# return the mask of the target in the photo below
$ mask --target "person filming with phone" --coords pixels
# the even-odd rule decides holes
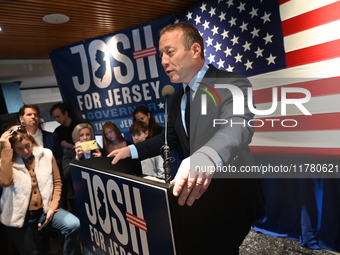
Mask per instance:
[[[88,123],[79,123],[74,129],[72,133],[72,137],[75,145],[74,148],[64,152],[62,164],[63,168],[63,176],[69,185],[68,189],[67,198],[70,204],[68,205],[72,208],[68,208],[77,216],[77,210],[76,206],[74,190],[73,188],[71,175],[69,167],[70,163],[75,163],[75,162],[93,157],[102,157],[102,149],[98,145],[94,139],[94,131],[92,125]]]
[[[38,230],[44,224],[46,228],[52,228],[58,230],[64,236],[63,249],[63,254],[67,254],[71,255],[80,254],[80,222],[78,218],[69,212],[59,207],[59,203],[61,196],[62,184],[58,167],[51,150],[38,145],[33,136],[29,134],[24,126],[17,125],[12,127],[1,135],[0,141],[1,143],[0,174],[0,185],[3,189],[0,205],[0,221],[5,225],[7,230],[19,252],[23,255],[32,255],[40,254],[42,248],[37,240]]]

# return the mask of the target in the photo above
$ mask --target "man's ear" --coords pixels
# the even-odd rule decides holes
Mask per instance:
[[[194,56],[200,58],[201,56],[201,51],[202,51],[201,47],[199,43],[194,43],[193,45],[192,43],[191,49],[193,52]]]

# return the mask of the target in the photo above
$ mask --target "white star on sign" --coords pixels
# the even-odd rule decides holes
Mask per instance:
[[[261,17],[262,20],[263,18],[263,25],[266,21],[270,22],[270,18],[268,17],[272,14],[270,13],[268,14],[265,12],[264,16]]]
[[[258,16],[257,12],[258,10],[259,9],[254,9],[254,7],[252,7],[252,11],[248,14],[251,14],[251,18],[255,17],[253,16]]]
[[[231,40],[233,43],[233,45],[238,44],[238,41],[239,37],[236,37],[235,34]]]
[[[277,56],[272,56],[272,54],[269,54],[271,55],[267,58],[265,59],[268,60],[268,65],[272,63],[275,64],[275,61],[274,61],[276,57]]]
[[[245,4],[247,3],[240,3],[240,6],[236,8],[239,9],[239,13],[241,13],[244,9],[245,11]]]
[[[206,19],[203,25],[204,29],[204,30],[209,29],[209,27],[210,21],[209,23]]]
[[[220,22],[222,22],[222,20],[226,20],[225,15],[226,17],[226,13],[225,13],[221,11],[221,13],[219,17],[220,18]]]
[[[224,39],[227,37],[228,39],[229,36],[228,35],[229,31],[225,31],[225,29],[221,35],[223,36],[223,40]]]
[[[216,14],[215,12],[216,8],[212,8],[212,6],[210,11],[209,12],[211,18],[213,15],[217,15]]]
[[[164,103],[160,102],[158,105],[159,109],[164,109]]]
[[[237,52],[237,56],[233,57],[236,59],[235,63],[240,62],[242,63],[241,58],[242,60],[243,55],[241,55],[238,53]]]
[[[187,16],[186,14],[187,20],[188,20],[192,19],[192,15],[193,13],[192,12],[188,12]]]
[[[214,28],[210,31],[212,31],[213,35],[218,34],[218,31],[219,27],[216,27],[214,24]]]
[[[202,6],[200,7],[202,14],[205,10],[206,12],[206,4],[202,3]]]
[[[208,60],[211,62],[209,63],[215,62],[215,58],[214,60],[215,56],[215,55],[210,54],[210,57],[209,55]]]
[[[231,53],[232,49],[227,47],[226,46],[226,50],[224,52],[226,55],[227,58],[230,54],[231,57],[232,54]]]
[[[258,47],[257,51],[253,52],[256,54],[256,58],[260,57],[259,56],[263,57],[263,54],[262,54],[264,50],[265,49],[261,49]]]
[[[228,68],[225,70],[229,72],[233,72],[234,67],[233,67],[229,65],[228,64]]]
[[[258,34],[260,30],[261,29],[256,29],[256,28],[255,26],[252,32],[249,32],[252,34],[252,38],[256,37],[254,36],[259,37],[259,34]]]
[[[195,21],[197,26],[198,23],[201,23],[200,18],[201,20],[201,16],[196,15]]]
[[[236,19],[238,18],[234,18],[232,16],[230,22],[229,20],[230,26],[231,28],[234,24],[236,27]]]
[[[218,68],[224,68],[224,63],[226,62],[221,60],[223,59],[220,59],[218,63],[216,64],[218,64]]]
[[[212,45],[214,39],[209,37],[208,37],[207,41],[206,39],[207,47]]]
[[[219,51],[220,49],[221,51],[221,45],[223,44],[218,43],[217,41],[214,47],[215,48],[215,52]]]
[[[265,44],[268,44],[266,43],[271,42],[272,43],[271,37],[272,39],[273,35],[270,35],[267,33],[266,37],[262,38],[265,40]]]
[[[254,63],[250,61],[249,60],[248,58],[247,63],[243,64],[246,66],[246,70],[251,69],[253,69],[252,64]]]

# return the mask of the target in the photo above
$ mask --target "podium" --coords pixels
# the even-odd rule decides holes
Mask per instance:
[[[179,254],[176,249],[171,208],[177,202],[171,193],[171,184],[146,179],[141,177],[142,173],[140,164],[138,160],[127,159],[119,161],[117,165],[111,165],[112,158],[92,158],[78,162],[80,163],[70,165],[78,212],[81,225],[82,237],[85,255],[104,254],[116,255],[141,254],[157,254],[168,255]]]
[[[228,249],[227,244],[233,243],[241,225],[246,226],[263,214],[263,207],[259,199],[258,182],[250,179],[214,179],[205,193],[191,207],[177,205],[177,198],[172,195],[172,185],[143,178],[140,164],[138,160],[125,159],[120,161],[115,165],[111,164],[112,158],[91,158],[70,165],[77,206],[78,214],[80,219],[85,255],[150,255],[187,255],[220,254],[219,251]]]

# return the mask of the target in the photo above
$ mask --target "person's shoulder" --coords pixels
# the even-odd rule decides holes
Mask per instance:
[[[223,70],[218,69],[213,65],[209,65],[209,68],[206,74],[207,77],[222,78],[243,78],[241,79],[247,78],[243,75],[235,72],[231,72]]]
[[[43,130],[41,130],[42,133],[44,137],[58,137],[56,133],[53,133],[49,131]]]
[[[72,120],[69,127],[71,128],[75,128],[78,124],[81,124],[79,122],[73,119]]]
[[[53,155],[52,151],[48,148],[39,146],[33,146],[33,155],[35,155],[36,156],[41,154],[44,153],[44,155]]]
[[[57,133],[63,130],[64,128],[64,126],[62,125],[60,125],[56,127],[53,133]]]

